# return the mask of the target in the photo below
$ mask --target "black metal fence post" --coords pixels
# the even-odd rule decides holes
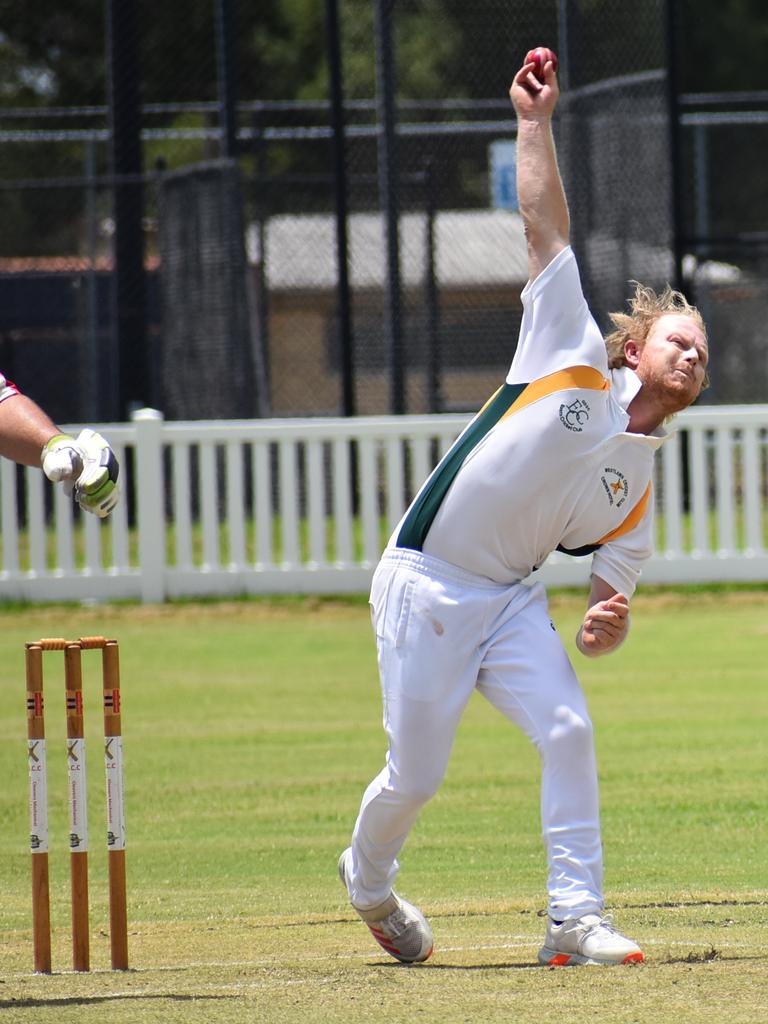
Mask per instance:
[[[147,345],[144,263],[141,116],[138,57],[138,21],[136,0],[107,0],[107,59],[109,80],[110,163],[113,176],[114,242],[114,260],[112,293],[114,334],[118,376],[118,410],[109,410],[126,420],[133,409],[151,401],[151,376]]]
[[[374,9],[375,22],[378,162],[379,199],[385,222],[386,280],[385,290],[384,323],[389,359],[390,381],[390,413],[402,415],[405,411],[405,386],[401,283],[399,249],[399,210],[397,180],[395,89],[394,58],[392,40],[392,16],[395,0],[375,0]]]
[[[235,158],[238,152],[237,129],[237,101],[231,0],[216,0],[215,12],[217,70],[217,79],[222,155],[228,158]]]
[[[426,221],[425,305],[426,309],[427,339],[426,370],[428,412],[437,413],[442,411],[440,335],[440,318],[438,288],[436,265],[436,239],[435,234],[436,210],[434,172],[432,161],[425,162],[423,175]]]
[[[341,362],[342,386],[342,408],[344,416],[353,416],[356,410],[354,356],[349,277],[347,200],[348,190],[346,159],[345,120],[343,102],[343,73],[337,0],[326,0],[326,19],[328,46],[328,65],[333,136],[333,154],[337,271],[337,317]]]
[[[673,286],[682,292],[684,286],[683,265],[683,247],[684,225],[683,200],[683,181],[680,108],[679,97],[679,70],[677,0],[666,0],[667,90],[671,187],[671,242],[673,257]]]
[[[257,382],[258,415],[262,417],[271,415],[269,282],[267,267],[268,253],[267,222],[269,214],[270,191],[267,179],[268,165],[260,114],[256,112],[253,121],[253,149],[255,153],[255,182],[257,198],[255,210],[255,229],[258,246],[258,260],[256,264],[253,294],[253,303],[255,307],[254,348],[254,364]]]

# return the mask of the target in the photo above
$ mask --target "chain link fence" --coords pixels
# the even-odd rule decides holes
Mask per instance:
[[[32,19],[0,20],[6,51],[18,62],[16,95],[0,111],[0,367],[62,421],[120,419],[136,404],[153,404],[175,419],[475,410],[499,384],[514,351],[526,273],[525,242],[514,199],[514,117],[506,92],[527,49],[549,44],[559,53],[562,94],[555,134],[585,288],[598,321],[625,305],[631,279],[680,285],[701,308],[710,328],[713,383],[704,402],[765,402],[768,388],[765,324],[768,311],[768,204],[763,169],[768,149],[768,93],[684,94],[670,69],[687,35],[663,0],[544,0],[534,5],[517,0],[337,0],[307,4],[301,25],[288,19],[288,4],[198,0],[186,6],[183,34],[176,9],[131,3],[84,3],[78,15],[52,14],[59,41],[54,57],[38,43]],[[336,7],[338,36],[327,26]]]

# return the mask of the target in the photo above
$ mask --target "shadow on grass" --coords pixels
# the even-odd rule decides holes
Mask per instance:
[[[540,970],[548,969],[534,961],[521,963],[517,962],[488,963],[480,964],[453,964],[435,963],[405,964],[393,961],[368,961],[365,966],[374,968],[399,969],[434,972],[439,971],[459,972],[476,971],[488,971],[536,968]]]
[[[447,964],[434,962],[415,964],[404,964],[393,961],[368,961],[365,966],[373,968],[398,969],[425,971],[467,972],[523,969],[527,970],[534,969],[541,971],[557,971],[578,969],[578,965],[564,966],[554,966],[541,965],[537,961],[523,962],[509,962],[474,964]],[[708,950],[689,953],[684,956],[667,958],[662,960],[648,959],[641,965],[636,964],[614,965],[630,970],[642,969],[655,966],[684,965],[702,965],[716,961],[722,964],[732,963],[737,964],[749,961],[763,961],[768,959],[767,955],[751,954],[739,955],[725,954],[713,947]]]
[[[692,965],[709,963],[713,961],[723,964],[739,964],[749,961],[759,962],[768,959],[768,954],[753,954],[735,955],[730,953],[725,954],[713,947],[711,949],[701,952],[691,952],[684,956],[678,957],[671,957],[658,963],[665,965],[677,965],[681,964]]]
[[[4,1000],[0,1000],[0,1009],[61,1007],[78,1006],[86,1006],[119,1001],[132,1001],[167,1000],[173,1002],[190,1002],[230,1000],[234,997],[221,995],[177,994],[133,994],[127,993],[96,996],[38,998],[27,998]]]
[[[687,901],[659,901],[644,903],[627,903],[621,905],[621,909],[681,909],[701,907],[757,907],[768,906],[768,900],[749,899],[745,900],[731,899],[716,900],[712,899],[703,899]]]

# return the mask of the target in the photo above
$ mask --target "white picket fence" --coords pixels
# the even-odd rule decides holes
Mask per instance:
[[[20,469],[6,460],[0,464],[0,524],[2,528],[0,599],[38,601],[133,599],[156,603],[170,597],[244,594],[365,592],[383,545],[418,487],[467,422],[464,415],[230,421],[168,422],[155,410],[140,410],[131,423],[100,425],[119,455],[124,498],[106,523],[81,514],[58,488],[51,488],[38,470]],[[658,550],[644,571],[645,582],[768,581],[768,406],[696,407],[677,417],[675,437],[661,448],[656,483]],[[590,561],[554,554],[536,575],[554,586],[586,583]]]

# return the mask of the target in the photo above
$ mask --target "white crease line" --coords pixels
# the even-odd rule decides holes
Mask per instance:
[[[188,992],[171,991],[165,992],[155,988],[132,988],[94,994],[92,998],[99,1001],[114,999],[145,997],[174,999],[181,995],[198,996],[202,992],[240,993],[273,988],[277,983],[283,987],[316,984],[315,980],[310,978],[287,979],[283,977],[271,981],[261,980],[227,983],[209,982],[197,985]],[[261,961],[200,962],[176,967],[171,966],[139,969],[138,973],[182,971],[204,967],[245,967],[274,966],[278,961]],[[516,949],[530,947],[531,942],[443,948],[441,953],[472,952],[497,949]],[[368,955],[341,955],[332,957],[305,957],[301,960],[371,959]],[[768,949],[766,945],[732,944],[721,948],[739,948]],[[680,941],[667,943],[665,945],[700,946],[711,948],[710,943],[688,943]],[[520,964],[518,969],[539,971],[543,969],[539,964]],[[489,964],[485,965],[490,971],[499,965]],[[86,1003],[89,997],[83,996]]]

